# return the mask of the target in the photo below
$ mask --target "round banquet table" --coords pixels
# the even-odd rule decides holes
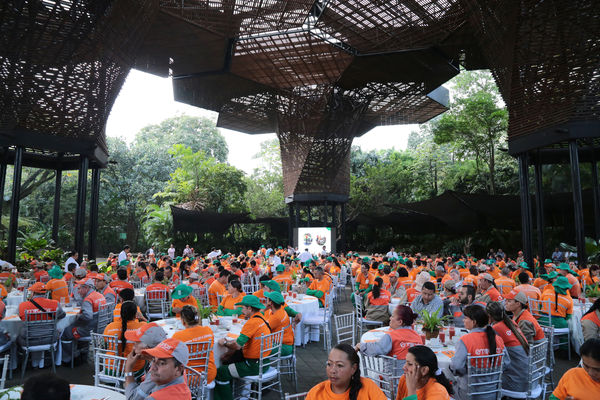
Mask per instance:
[[[585,313],[592,305],[587,299],[585,303],[580,302],[578,299],[574,299],[573,312],[572,317],[568,321],[568,325],[571,335],[571,342],[576,352],[579,353],[579,350],[584,341],[583,334],[581,326],[581,319]]]
[[[214,342],[213,349],[215,364],[218,368],[221,364],[221,356],[225,353],[227,349],[217,343],[220,339],[225,338],[229,340],[235,340],[238,338],[245,321],[243,318],[235,318],[237,322],[233,323],[234,318],[225,316],[214,316],[213,321],[219,320],[219,325],[210,324],[209,325],[213,332],[214,336]],[[164,329],[168,338],[171,338],[175,333],[184,329],[181,320],[178,318],[169,318],[167,319],[152,321]]]
[[[136,288],[135,290],[134,288],[135,297],[135,301],[138,306],[143,310],[145,310],[145,305],[144,298],[146,289],[144,288]]]
[[[10,305],[6,307],[6,313],[4,318],[0,322],[0,328],[4,329],[10,335],[11,341],[15,342],[24,323],[20,318],[18,314],[18,306]],[[73,322],[80,310],[80,307],[68,306],[70,307],[62,307],[66,314],[64,318],[57,321],[57,329],[60,333]]]
[[[438,361],[438,367],[442,369],[445,375],[449,380],[453,380],[454,376],[449,368],[451,360],[455,352],[455,346],[461,336],[465,335],[468,331],[458,328],[455,329],[455,334],[452,339],[449,339],[448,327],[446,327],[440,332],[444,332],[445,336],[445,341],[443,345],[439,338],[431,339],[426,341],[425,345],[431,349],[435,354]],[[370,330],[363,334],[361,338],[361,343],[374,342],[379,340],[389,329],[389,327],[382,327],[376,329]],[[417,325],[414,329],[419,333],[421,333],[421,326]],[[361,352],[359,352],[359,357],[361,356]]]
[[[308,315],[312,315],[319,314],[319,302],[316,297],[307,295],[299,295],[295,298],[288,295],[285,300],[287,305],[295,311],[302,314],[303,318]],[[301,334],[303,327],[302,321],[294,328],[295,338],[295,345],[300,346],[307,343],[301,343],[303,334]],[[305,342],[309,340],[319,341],[319,333],[318,329],[312,329],[310,335],[306,335]]]
[[[398,297],[392,297],[390,300],[388,308],[389,308],[389,312],[392,316],[395,309],[400,303],[400,298]]]
[[[9,293],[8,293],[7,297],[4,299],[7,306],[19,306],[23,301],[23,291],[20,291],[16,289],[14,289]]]
[[[70,384],[70,400],[125,400],[126,398],[124,394],[104,388],[87,385],[75,384]],[[20,399],[23,390],[22,386],[18,386],[0,391],[0,400],[13,400]]]

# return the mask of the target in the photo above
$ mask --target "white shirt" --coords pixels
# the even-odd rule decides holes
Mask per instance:
[[[192,252],[191,248],[187,247],[183,250],[183,256],[189,256],[193,253]]]
[[[65,271],[69,272],[68,271],[68,266],[69,264],[74,263],[76,264],[76,268],[80,267],[79,266],[78,262],[72,257],[69,257],[66,261],[64,267]]]
[[[391,257],[398,258],[398,256],[397,252],[393,251],[395,252],[389,251],[390,252],[386,253],[386,257],[391,258]]]
[[[323,249],[320,254],[323,255],[327,255],[327,251],[324,249]]]
[[[167,252],[169,256],[169,257],[173,259],[175,256],[175,249],[174,247],[170,247],[167,251]]]
[[[282,263],[281,260],[282,259],[278,256],[276,254],[273,258],[273,264],[275,267]]]
[[[221,250],[214,250],[216,251],[212,251],[206,256],[209,258],[214,258],[219,256],[220,254],[221,256]]]
[[[127,254],[124,249],[123,251],[120,252],[118,256],[118,263],[120,263],[122,261],[127,259]]]
[[[149,248],[147,252],[149,255],[153,255],[154,254],[154,250],[151,248]]]
[[[312,255],[307,251],[303,251],[299,256],[300,261],[303,263],[304,263],[312,258]]]

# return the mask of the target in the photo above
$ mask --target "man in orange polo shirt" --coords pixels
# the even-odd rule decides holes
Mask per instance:
[[[499,291],[503,296],[507,294],[516,287],[516,283],[510,276],[510,271],[507,267],[500,270],[501,276],[494,280],[497,286]]]
[[[242,361],[220,366],[217,370],[217,375],[215,379],[216,385],[214,394],[215,400],[229,400],[233,398],[231,383],[232,379],[246,376],[257,375],[259,372],[259,364],[261,344],[260,336],[271,334],[270,326],[260,312],[265,306],[261,304],[258,298],[252,295],[245,295],[241,303],[236,303],[236,306],[242,306],[242,313],[247,320],[244,325],[236,341],[229,341],[225,338],[219,340],[218,345],[227,347],[230,351],[241,351],[244,360]]]
[[[197,301],[195,297],[191,296],[193,289],[191,286],[180,284],[175,288],[171,294],[172,302],[172,313],[175,313],[177,318],[181,317],[180,316],[181,310],[185,305],[189,305],[193,307],[197,308]]]
[[[214,311],[216,311],[219,304],[217,295],[221,295],[224,296],[227,292],[225,285],[227,284],[228,278],[231,273],[227,270],[221,270],[217,279],[211,284],[208,290],[209,299],[209,303]]]
[[[60,267],[55,266],[47,272],[52,279],[48,281],[46,285],[46,289],[50,294],[50,298],[59,302],[63,301],[68,304],[69,300],[69,293],[67,283],[66,281],[62,279],[64,272]]]
[[[316,267],[315,270],[315,279],[307,290],[307,295],[316,296],[319,300],[319,304],[321,308],[325,307],[327,296],[331,289],[331,281],[327,279],[324,279],[324,272],[322,267]]]
[[[281,353],[281,357],[285,357],[291,355],[293,352],[294,340],[294,331],[288,315],[284,309],[283,306],[285,302],[283,296],[278,291],[266,292],[264,297],[267,297],[267,308],[264,315],[268,322],[272,331],[275,332],[282,330],[284,331]]]

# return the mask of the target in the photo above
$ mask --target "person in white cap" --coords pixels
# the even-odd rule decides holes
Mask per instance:
[[[491,274],[487,273],[479,274],[479,278],[478,285],[480,290],[481,290],[480,294],[476,297],[475,301],[485,303],[496,302],[504,300],[502,296],[495,286],[494,279]]]
[[[89,336],[93,328],[96,327],[98,319],[98,312],[101,306],[106,305],[106,299],[102,294],[95,291],[95,284],[93,279],[85,279],[77,282],[77,291],[79,295],[83,300],[80,312],[74,321],[69,326],[65,328],[61,337],[62,341],[62,359],[63,363],[69,363],[74,356],[72,353],[71,341],[80,339],[78,338]]]
[[[171,338],[160,342],[155,348],[144,350],[141,353],[128,358],[125,364],[126,392],[125,392],[127,400],[168,400],[172,399],[185,400],[191,400],[191,392],[184,379],[183,373],[189,358],[189,351],[186,344],[176,339]],[[150,369],[150,380],[147,376],[145,381],[139,385],[135,383],[133,376],[133,364],[143,355],[152,358],[152,363]]]

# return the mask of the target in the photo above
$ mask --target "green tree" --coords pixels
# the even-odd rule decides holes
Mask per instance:
[[[508,117],[506,109],[500,103],[500,97],[490,74],[484,71],[462,72],[454,81],[455,97],[450,106],[450,110],[444,114],[439,119],[432,123],[432,131],[434,135],[434,141],[438,144],[452,143],[455,154],[463,160],[473,157],[478,171],[484,164],[487,169],[488,193],[496,194],[496,155],[499,145],[505,142]]]
[[[262,217],[285,216],[286,209],[285,207],[283,187],[282,168],[278,138],[273,140],[261,142],[260,151],[254,155],[254,159],[260,159],[261,163],[260,167],[254,169],[253,173],[246,179],[248,189],[246,197],[248,208],[254,217]]]

